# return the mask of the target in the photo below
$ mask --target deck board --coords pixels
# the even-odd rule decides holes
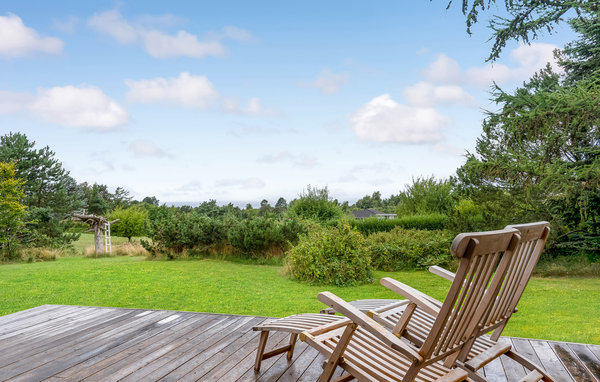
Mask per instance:
[[[268,318],[263,317],[168,311],[53,305],[46,305],[0,317],[0,381],[155,381],[279,381],[283,382],[314,381],[320,374],[324,358],[304,343],[298,343],[292,360],[288,362],[283,354],[263,361],[260,372],[255,373],[253,369],[259,334],[250,329]],[[600,346],[516,338],[504,338],[512,343],[514,349],[542,366],[559,381],[600,382]],[[517,381],[525,375],[524,367],[504,357],[485,366],[484,371],[489,381]],[[286,344],[289,337],[281,332],[273,332],[269,337],[267,351]],[[334,375],[339,375],[343,372],[339,368]]]

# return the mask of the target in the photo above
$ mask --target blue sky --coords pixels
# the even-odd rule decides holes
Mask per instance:
[[[257,204],[264,198],[274,204],[281,195],[291,201],[309,184],[328,187],[333,198],[352,201],[378,190],[385,197],[399,192],[414,176],[448,177],[463,163],[465,150],[473,150],[485,111],[491,109],[488,91],[493,81],[510,90],[552,59],[552,50],[573,39],[572,33],[564,27],[527,45],[511,43],[493,66],[484,62],[491,47],[484,21],[468,36],[458,4],[447,10],[443,1],[395,1],[367,2],[349,1],[259,2],[223,1],[216,2],[3,1],[0,7],[0,133],[20,131],[41,146],[49,145],[77,181],[126,187],[134,197],[155,196],[162,202],[216,200],[220,203]]]

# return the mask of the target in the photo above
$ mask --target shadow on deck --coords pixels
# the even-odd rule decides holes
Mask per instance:
[[[45,305],[35,308],[0,317],[0,380],[21,381],[73,381],[77,380],[96,381],[196,380],[225,381],[315,381],[320,374],[323,357],[303,343],[298,343],[293,359],[289,362],[280,356],[263,361],[260,373],[254,373],[253,366],[259,334],[250,329],[268,318],[262,317],[167,311],[52,305]],[[518,351],[543,367],[559,381],[600,381],[600,346],[505,337]],[[504,357],[485,366],[485,375],[491,381],[517,381],[526,374],[522,366]],[[268,346],[272,348],[284,344],[288,339],[284,333],[272,333]]]

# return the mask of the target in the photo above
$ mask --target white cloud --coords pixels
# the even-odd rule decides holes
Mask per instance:
[[[251,178],[239,179],[224,179],[216,182],[216,187],[227,187],[243,189],[250,188],[264,188],[266,184],[263,180],[258,178],[252,177]]]
[[[444,54],[440,54],[436,60],[430,64],[428,68],[424,70],[424,74],[427,79],[433,82],[448,83],[458,83],[461,79],[461,71],[458,62]]]
[[[48,89],[39,89],[36,97],[29,107],[32,114],[44,121],[72,127],[85,127],[97,130],[111,130],[128,122],[129,117],[127,111],[106,95],[97,87],[81,85],[77,87],[73,86],[55,87]]]
[[[170,157],[170,155],[150,141],[144,140],[137,140],[130,143],[129,147],[136,157]]]
[[[255,42],[256,38],[248,31],[237,27],[231,26],[227,26],[223,28],[223,30],[226,37],[232,40],[243,42]]]
[[[54,37],[47,37],[39,36],[36,30],[25,26],[21,18],[8,12],[7,16],[0,16],[0,54],[9,57],[17,57],[26,56],[33,53],[38,52],[50,54],[60,54],[63,49],[63,41]]]
[[[214,56],[223,56],[227,51],[219,41],[208,41],[200,42],[196,36],[185,31],[179,31],[174,35],[169,35],[157,30],[151,30],[149,31],[141,31],[140,34],[144,42],[144,46],[149,54],[156,58],[165,58],[181,56],[197,58],[202,58],[207,55]]]
[[[177,78],[164,78],[160,77],[148,80],[126,80],[125,82],[129,89],[126,97],[131,101],[145,103],[157,103],[164,102],[189,108],[206,109],[212,107],[219,98],[219,93],[210,81],[204,76],[195,76],[183,71]]]
[[[0,115],[14,113],[26,109],[31,102],[33,98],[30,94],[26,93],[17,93],[6,91],[0,91]]]
[[[457,105],[469,107],[474,107],[478,106],[478,103],[473,96],[472,96],[461,87],[457,85],[447,85],[437,86],[427,82],[420,82],[416,84],[408,87],[403,90],[404,95],[410,105],[422,107],[429,107],[441,104]]]
[[[316,167],[319,163],[316,157],[308,155],[299,155],[293,154],[287,151],[283,151],[274,155],[266,155],[261,157],[257,159],[257,162],[262,163],[274,164],[277,163],[291,163],[294,167],[305,168],[312,168]]]
[[[118,42],[122,44],[135,43],[138,39],[138,32],[130,23],[126,21],[118,10],[111,10],[100,13],[95,13],[88,21],[88,26],[97,31],[108,35],[115,39]]]
[[[350,123],[359,139],[378,142],[411,143],[433,143],[442,140],[441,128],[447,123],[447,118],[432,108],[412,107],[398,103],[388,94],[383,94],[366,103],[351,117]]]
[[[556,45],[543,43],[537,43],[525,44],[521,43],[518,48],[511,51],[511,57],[523,67],[534,71],[546,66],[547,63],[550,63],[554,70],[559,70],[553,51],[558,48]]]
[[[201,40],[195,35],[181,29],[172,35],[156,28],[158,26],[166,26],[177,23],[179,19],[172,15],[152,16],[147,15],[139,18],[138,23],[132,23],[125,19],[117,9],[95,14],[88,21],[88,26],[101,33],[109,35],[121,44],[142,43],[148,53],[155,58],[183,57],[202,58],[206,56],[223,56],[228,52],[219,40],[226,38],[239,41],[250,42],[255,40],[254,36],[249,32],[243,29],[231,26],[224,27],[222,33],[212,33],[205,40]]]
[[[309,87],[317,89],[326,94],[330,94],[337,93],[340,89],[343,84],[349,81],[349,76],[343,73],[341,74],[336,74],[324,68],[318,75],[314,81],[307,83],[301,83],[301,86]]]

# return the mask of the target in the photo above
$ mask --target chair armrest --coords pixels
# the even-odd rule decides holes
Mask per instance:
[[[384,286],[408,299],[424,311],[430,315],[437,316],[439,312],[439,307],[442,304],[437,305],[432,302],[433,298],[413,288],[394,279],[386,277],[381,279],[380,283]]]
[[[430,272],[448,280],[452,282],[453,282],[455,277],[455,273],[449,271],[441,267],[437,266],[432,266],[428,268]]]
[[[416,360],[420,362],[423,360],[422,356],[410,345],[402,341],[371,318],[347,302],[330,292],[321,292],[318,295],[318,300],[333,308],[338,312],[349,318],[355,323],[359,325],[383,342],[383,343],[400,352],[410,359],[411,361]]]

